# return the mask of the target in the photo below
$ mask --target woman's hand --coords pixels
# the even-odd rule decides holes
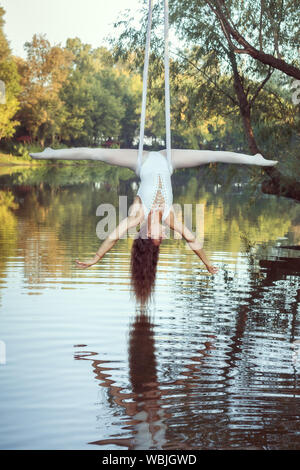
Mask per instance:
[[[207,270],[212,274],[216,274],[218,272],[218,268],[212,265],[206,265]]]
[[[100,257],[97,255],[96,255],[90,260],[88,260],[84,262],[82,262],[77,259],[75,261],[78,267],[81,267],[86,268],[91,266],[95,264],[99,261]]]

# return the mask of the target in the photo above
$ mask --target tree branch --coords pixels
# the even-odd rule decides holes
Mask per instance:
[[[201,69],[189,59],[186,57],[178,53],[173,53],[176,55],[182,58],[188,62],[191,65],[201,74],[210,82],[213,84],[216,89],[217,89],[231,100],[234,105],[238,106],[238,102],[229,94],[216,84],[216,82],[210,77]]]
[[[220,6],[216,0],[216,5],[213,5],[210,0],[205,0],[213,12],[218,18],[225,34],[226,29],[226,36],[228,35],[235,39],[244,49],[240,49],[234,46],[234,52],[241,54],[247,54],[259,61],[263,63],[271,66],[283,72],[287,75],[291,76],[297,79],[300,79],[300,69],[288,63],[281,58],[277,58],[270,54],[265,53],[257,49],[253,46],[234,28],[230,24],[230,23],[224,14]]]
[[[255,92],[253,96],[250,100],[250,106],[252,106],[260,91],[264,86],[266,83],[270,78],[274,70],[274,69],[271,68],[271,66],[269,66],[269,69],[267,74],[265,78],[258,87]]]

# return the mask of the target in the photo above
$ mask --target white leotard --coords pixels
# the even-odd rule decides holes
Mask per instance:
[[[171,181],[171,175],[173,171],[173,168],[169,168],[166,157],[159,152],[149,152],[149,153],[144,163],[142,164],[140,169],[137,168],[136,173],[140,176],[141,182],[137,194],[141,200],[143,205],[145,220],[151,211],[159,208],[163,209],[162,221],[168,216],[173,200],[173,195]]]

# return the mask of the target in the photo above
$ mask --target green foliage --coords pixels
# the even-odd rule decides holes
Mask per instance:
[[[0,104],[0,139],[12,137],[14,135],[16,126],[19,125],[19,121],[13,118],[19,108],[19,103],[17,96],[20,90],[19,77],[16,65],[14,61],[6,38],[3,31],[5,10],[0,6],[0,80],[5,84],[5,102]]]
[[[115,146],[132,146],[138,125],[138,109],[140,101],[141,87],[141,80],[139,76],[130,72],[126,64],[113,64],[112,54],[106,49],[102,47],[93,50],[90,45],[84,44],[77,38],[67,40],[66,47],[54,46],[42,35],[34,35],[32,41],[25,43],[27,54],[27,61],[17,57],[15,61],[21,80],[22,91],[19,95],[21,108],[16,115],[21,125],[18,131],[19,135],[27,134],[39,143],[42,148],[47,145],[54,146],[61,143],[78,146],[98,146],[109,139],[113,139]]]
[[[14,144],[13,147],[14,155],[22,157],[22,161],[23,160],[31,161],[32,160],[29,154],[29,152],[27,146],[23,144]]]
[[[90,146],[101,145],[109,138],[116,142],[120,142],[122,146],[128,147],[132,144],[137,128],[137,116],[136,112],[139,102],[141,85],[139,77],[133,76],[127,69],[126,64],[113,64],[112,54],[105,47],[92,50],[90,45],[82,44],[79,38],[67,40],[67,49],[73,53],[74,57],[72,70],[60,93],[60,97],[65,103],[68,118],[63,130],[63,139],[71,144]]]
[[[147,9],[148,1],[142,4],[143,20],[138,28],[134,30],[132,20],[124,15],[118,25],[123,25],[123,31],[111,40],[111,50],[101,47],[94,49],[77,38],[68,39],[65,47],[54,46],[43,36],[34,35],[31,41],[26,43],[27,59],[16,58],[9,60],[10,52],[2,30],[4,9],[0,10],[0,72],[12,81],[7,93],[11,98],[9,111],[0,114],[0,132],[3,118],[7,137],[12,136],[19,120],[17,135],[29,134],[40,150],[48,144],[54,148],[76,146],[100,146],[110,139],[115,147],[133,147],[138,136],[142,86],[141,75],[143,67]],[[299,30],[297,26],[299,6],[295,1],[282,2],[278,0],[268,2],[249,0],[242,2],[231,0],[227,2],[176,0],[170,2],[170,22],[184,45],[176,50],[172,47],[170,65],[172,148],[204,148],[250,152],[234,84],[234,71],[228,55],[228,45],[219,21],[210,6],[220,4],[228,17],[252,45],[268,53],[283,57],[295,66],[299,66]],[[267,157],[280,160],[280,170],[289,175],[297,176],[299,172],[300,107],[292,103],[290,81],[276,70],[265,85],[258,90],[268,71],[267,66],[243,54],[235,54],[236,65],[248,101],[251,105],[251,124],[257,145]],[[163,39],[162,31],[163,9],[159,3],[154,5],[145,135],[149,138],[153,149],[164,147],[165,135]],[[26,159],[29,151],[25,146],[20,145],[10,150]],[[231,179],[238,176],[238,169],[234,166],[226,175]],[[17,82],[21,79],[22,92],[18,92]]]
[[[63,83],[67,78],[73,55],[64,48],[57,46],[52,47],[48,40],[41,36],[34,35],[32,41],[24,44],[27,51],[27,60],[25,61],[19,58],[17,62],[19,72],[22,78],[22,93],[20,94],[21,108],[17,116],[21,122],[22,128],[26,132],[33,138],[37,139],[43,147],[46,142],[54,143],[57,135],[67,119],[64,104],[59,97],[59,91]]]
[[[4,206],[5,208],[13,210],[18,209],[18,203],[15,202],[15,198],[11,190],[7,190],[9,191],[0,191],[0,207]]]
[[[232,25],[257,49],[285,60],[296,67],[300,66],[299,55],[300,31],[298,26],[300,9],[299,2],[275,0],[271,2],[248,0],[241,2],[234,0],[223,2],[217,0],[205,1],[175,0],[170,3],[170,23],[183,45],[179,48],[171,47],[170,77],[171,81],[171,105],[172,143],[173,147],[222,149],[249,153],[249,136],[245,131],[241,115],[241,103],[236,90],[235,73],[239,74],[240,81],[250,112],[251,125],[256,143],[267,158],[278,159],[281,163],[281,171],[299,178],[300,105],[292,103],[292,79],[276,69],[271,70],[271,77],[264,83],[270,68],[245,54],[232,54],[233,47],[242,48],[236,41],[231,40],[231,50],[218,17],[213,10],[217,7],[221,9]],[[154,124],[152,128],[148,124],[147,133],[163,136],[163,126],[162,111],[156,103],[163,107],[163,35],[160,28],[163,21],[163,8],[157,4],[153,11],[153,24],[151,44],[149,99],[151,109],[150,114]],[[147,2],[143,1],[143,16],[142,27],[135,29],[131,18],[125,15],[115,24],[122,32],[116,37],[111,37],[110,42],[116,58],[129,61],[133,70],[142,70],[147,16]]]

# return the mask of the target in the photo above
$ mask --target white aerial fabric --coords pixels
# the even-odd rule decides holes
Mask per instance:
[[[136,173],[140,176],[140,171],[142,163],[143,146],[144,136],[145,121],[146,109],[147,87],[148,71],[149,61],[150,39],[151,32],[152,16],[153,0],[149,0],[148,18],[147,25],[146,43],[145,52],[144,62],[143,79],[142,107],[141,113],[140,132],[139,145],[137,165]]]
[[[165,51],[164,55],[165,75],[165,113],[166,135],[166,141],[167,159],[171,174],[173,170],[171,160],[171,140],[170,117],[170,100],[169,77],[169,17],[168,0],[164,0],[164,39]]]
[[[162,221],[164,221],[169,213],[173,200],[172,188],[170,175],[173,173],[173,169],[171,159],[171,142],[170,119],[170,103],[169,80],[169,67],[168,32],[169,28],[168,19],[168,0],[164,0],[164,33],[165,49],[164,54],[165,76],[165,111],[166,133],[166,142],[167,158],[159,152],[150,152],[145,162],[142,163],[143,148],[146,108],[147,87],[151,29],[153,0],[149,0],[148,20],[147,27],[145,54],[143,77],[143,89],[141,119],[139,147],[136,172],[140,177],[141,183],[137,195],[140,197],[143,205],[145,220],[147,218],[151,210],[163,209]]]
[[[169,23],[168,18],[169,14],[168,5],[168,0],[164,0],[164,43],[165,47],[164,52],[165,80],[165,113],[166,135],[166,140],[167,160],[170,172],[171,175],[173,171],[171,160],[171,141],[170,118],[170,101],[169,78]],[[143,76],[143,85],[142,104],[141,117],[140,132],[138,156],[136,173],[140,176],[140,171],[142,164],[142,160],[144,136],[146,109],[147,87],[149,62],[150,42],[152,20],[153,0],[149,0],[149,4],[147,29]]]

